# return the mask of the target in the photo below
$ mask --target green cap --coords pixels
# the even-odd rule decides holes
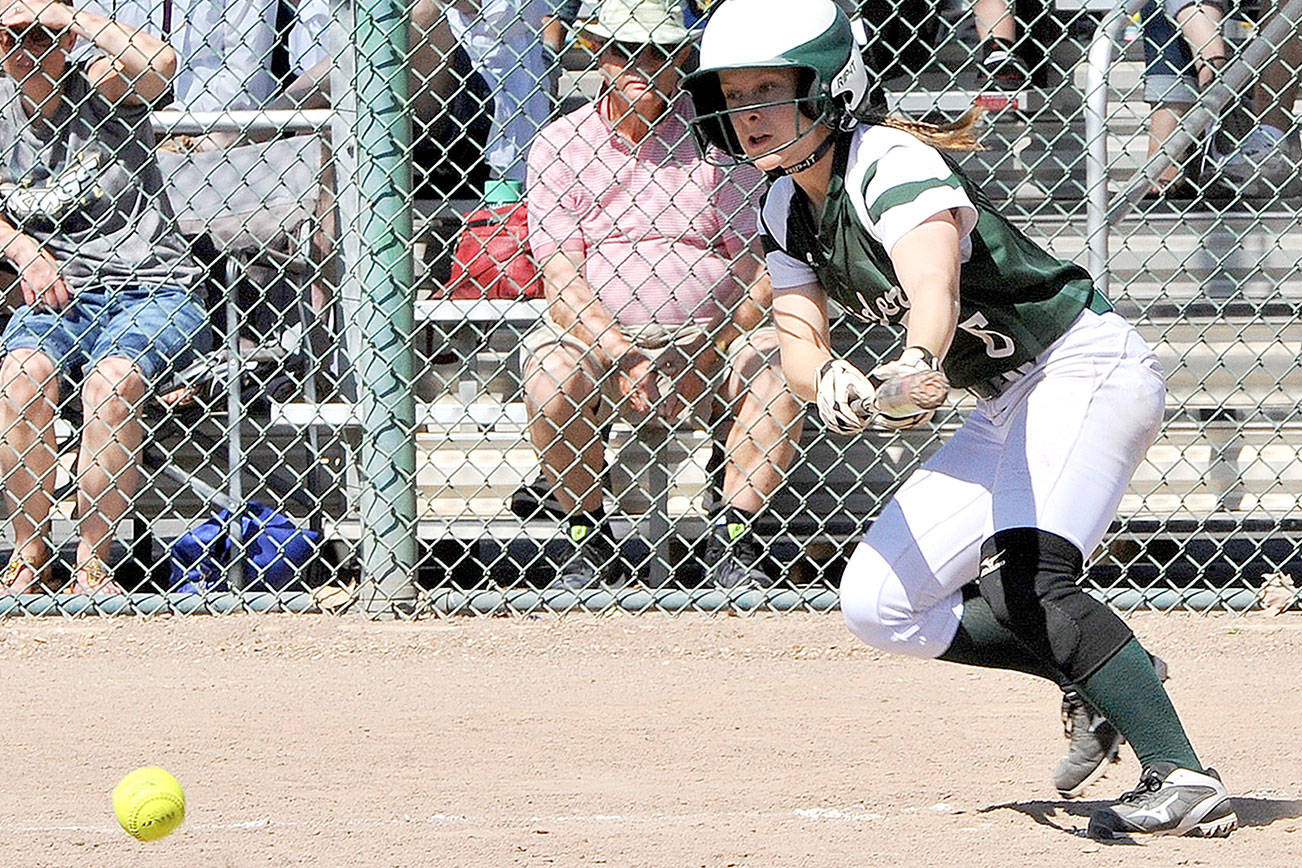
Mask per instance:
[[[509,179],[489,180],[485,186],[484,203],[489,205],[506,204],[520,201],[523,196],[523,185],[520,181]]]

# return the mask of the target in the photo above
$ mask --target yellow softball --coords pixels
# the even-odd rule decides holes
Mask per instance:
[[[185,815],[185,799],[181,784],[169,773],[160,767],[142,767],[129,772],[116,786],[112,795],[113,806],[118,822],[127,833],[142,841],[152,841],[165,837],[181,825]]]

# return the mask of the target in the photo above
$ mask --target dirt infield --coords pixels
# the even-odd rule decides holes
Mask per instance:
[[[1111,846],[1076,835],[1097,802],[1133,785],[1139,769],[1130,755],[1076,804],[1060,801],[1050,786],[1051,769],[1064,748],[1055,688],[1023,677],[883,656],[856,644],[835,614],[735,618],[626,616],[383,624],[321,617],[264,616],[13,621],[0,624],[4,781],[0,785],[0,864],[7,866],[566,866],[1087,866],[1134,865],[1295,866],[1302,864],[1302,617],[1141,615],[1129,620],[1149,646],[1172,663],[1171,691],[1197,745],[1237,794],[1243,828],[1227,841],[1155,840]],[[190,807],[186,826],[165,841],[140,845],[116,828],[108,795],[119,775],[142,763],[164,765],[184,783]]]

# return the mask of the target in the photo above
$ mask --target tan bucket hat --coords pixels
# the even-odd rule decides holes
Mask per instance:
[[[677,46],[686,42],[693,35],[685,26],[683,13],[679,0],[605,0],[601,4],[596,19],[585,25],[584,30],[601,39],[612,39],[618,42],[633,44],[644,44],[651,43],[662,46]]]

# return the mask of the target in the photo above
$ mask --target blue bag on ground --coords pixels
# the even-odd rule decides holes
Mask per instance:
[[[245,590],[281,590],[295,580],[312,557],[320,537],[317,532],[296,527],[288,517],[256,502],[250,502],[240,519],[245,555],[243,567]],[[228,589],[226,585],[226,569],[231,560],[233,545],[226,529],[230,522],[230,511],[223,509],[217,515],[178,537],[171,545],[171,587],[174,592],[189,593]]]

